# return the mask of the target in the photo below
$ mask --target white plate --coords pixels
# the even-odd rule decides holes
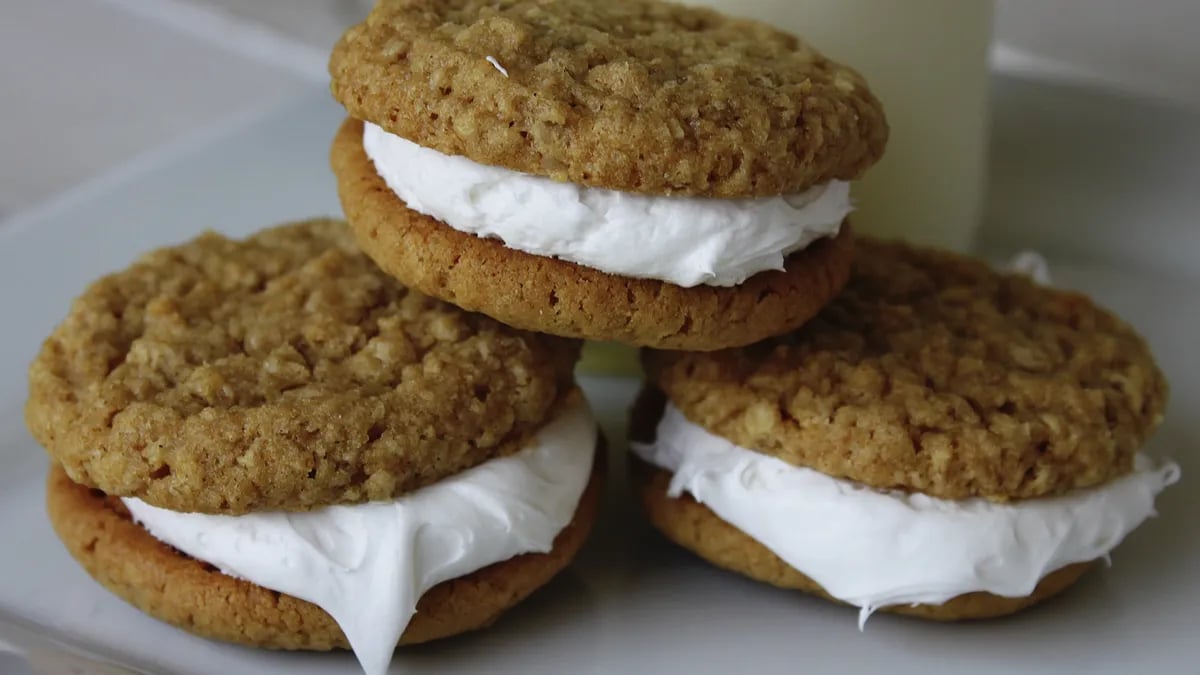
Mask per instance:
[[[1063,227],[1086,233],[1090,214],[1078,212],[1045,239],[1059,255],[1050,257],[1057,283],[1084,288],[1145,331],[1173,382],[1173,397],[1167,421],[1150,450],[1178,458],[1185,480],[1160,498],[1161,516],[1135,532],[1114,554],[1112,569],[1097,569],[1058,601],[1009,619],[977,624],[939,625],[877,614],[859,634],[854,611],[794,593],[777,591],[711,568],[664,543],[636,518],[623,478],[624,419],[634,382],[590,379],[585,385],[614,444],[610,488],[598,530],[572,569],[488,631],[398,653],[394,672],[629,673],[658,672],[722,673],[754,668],[756,672],[857,672],[924,673],[936,669],[982,673],[1039,672],[1195,672],[1200,662],[1200,541],[1196,525],[1200,499],[1191,484],[1200,470],[1200,363],[1195,358],[1200,332],[1200,287],[1194,279],[1072,260],[1060,244],[1070,240]],[[12,224],[0,234],[0,462],[0,609],[141,668],[171,673],[356,673],[350,654],[277,654],[208,642],[147,618],[95,585],[59,546],[42,512],[45,456],[27,435],[20,418],[26,365],[79,290],[96,275],[122,267],[144,249],[187,239],[208,226],[236,235],[291,218],[339,212],[325,151],[342,113],[321,91],[301,100],[152,157]],[[1021,110],[1020,124],[1042,129],[1052,122],[1090,114],[1095,96],[1002,79],[999,90],[1010,94],[998,110]],[[1022,186],[1045,184],[1044,164],[1019,165],[1011,147],[998,147],[994,194],[1022,195]],[[996,137],[1012,141],[1022,129],[998,114]],[[1114,99],[1104,105],[1125,106],[1126,123],[1138,124],[1139,102]],[[1016,243],[993,231],[984,241],[1038,247],[1036,231]],[[1102,155],[1079,157],[1080,172],[1096,171]],[[1200,156],[1174,167],[1194,177]],[[1173,251],[1173,259],[1200,260],[1200,251]],[[1196,202],[1191,193],[1178,195],[1178,210]],[[1038,146],[1038,156],[1056,156],[1053,147]],[[1079,206],[1073,202],[1053,207],[1061,214]],[[1193,119],[1188,134],[1200,135],[1200,119]],[[1135,188],[1141,176],[1130,174],[1121,178]],[[1156,202],[1154,209],[1165,214],[1173,205]],[[1008,205],[994,214],[1037,204]],[[1120,165],[1103,168],[1120,179]]]

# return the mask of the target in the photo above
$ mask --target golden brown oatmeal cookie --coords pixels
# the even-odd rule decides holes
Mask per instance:
[[[318,650],[349,648],[344,635],[332,617],[314,604],[225,575],[207,564],[187,556],[161,542],[131,520],[120,500],[72,482],[59,465],[51,468],[47,483],[47,507],[51,522],[70,554],[103,586],[147,614],[200,636],[264,648]],[[571,523],[556,537],[552,550],[545,554],[523,554],[433,587],[420,598],[416,611],[399,644],[415,644],[486,627],[565,568],[582,546],[592,526],[603,481],[603,447],[597,449],[597,464]]]
[[[741,446],[876,488],[912,490],[951,500],[977,496],[998,500],[1038,497],[1105,483],[1132,470],[1133,457],[1161,421],[1168,387],[1145,342],[1130,327],[1080,294],[1041,286],[1021,276],[998,273],[981,261],[951,253],[861,239],[850,282],[833,302],[797,332],[742,349],[705,354],[645,351],[642,359],[648,376],[690,420]]]
[[[388,131],[446,154],[466,156],[474,161],[584,185],[643,193],[740,197],[794,193],[831,179],[855,179],[882,155],[888,132],[881,105],[857,73],[826,58],[794,37],[763,24],[726,17],[712,11],[650,0],[381,0],[364,23],[350,29],[335,47],[330,64],[333,94],[356,118],[374,122]],[[492,57],[509,73],[505,76],[486,57]]]
[[[671,349],[709,350],[747,344],[794,328],[810,318],[836,294],[849,274],[854,239],[848,223],[836,238],[819,241],[787,258],[785,271],[759,273],[737,287],[701,286],[686,288],[660,281],[617,276],[565,261],[510,249],[501,242],[457,231],[435,219],[410,210],[381,180],[360,144],[362,123],[351,119],[344,123],[334,142],[331,159],[344,209],[362,249],[381,267],[407,285],[471,311],[479,311],[512,326],[547,333]]]
[[[95,282],[79,297],[32,364],[26,418],[30,431],[76,482],[173,510],[234,514],[267,509],[299,510],[321,505],[391,498],[521,447],[573,391],[572,370],[580,348],[577,342],[517,331],[404,288],[382,272],[356,248],[344,222],[317,220],[270,229],[240,242],[210,233],[183,245],[149,253],[125,270]]]
[[[686,494],[678,498],[669,498],[667,491],[671,478],[671,473],[652,466],[631,455],[628,459],[630,474],[641,505],[651,524],[673,542],[717,566],[778,587],[808,592],[835,602],[815,581],[793,568],[760,543],[724,520]],[[1014,613],[1055,596],[1076,582],[1091,566],[1090,561],[1066,566],[1045,576],[1029,596],[1013,598],[978,591],[960,595],[940,605],[919,604],[883,607],[879,610],[933,620],[946,621],[993,618]]]

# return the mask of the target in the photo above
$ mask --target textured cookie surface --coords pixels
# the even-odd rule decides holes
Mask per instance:
[[[187,244],[150,253],[126,270],[97,281],[79,297],[31,366],[26,420],[31,432],[76,482],[173,510],[233,513],[272,509],[298,510],[329,503],[391,498],[494,457],[517,451],[572,391],[571,372],[580,346],[575,342],[517,331],[406,289],[381,272],[357,248],[342,221],[313,221],[267,230],[240,242],[209,233]]]
[[[383,268],[408,286],[472,311],[482,312],[512,326],[551,334],[673,349],[708,350],[746,344],[795,328],[811,317],[835,295],[849,274],[853,236],[847,224],[835,239],[819,241],[788,258],[785,271],[759,273],[737,287],[681,287],[659,281],[616,276],[557,259],[533,255],[505,247],[500,241],[466,234],[407,208],[379,177],[361,146],[361,123],[348,119],[334,141],[331,159],[343,206],[361,248]]]
[[[1036,497],[1104,483],[1132,470],[1133,457],[1161,420],[1168,388],[1144,341],[1130,327],[1079,294],[1042,287],[1023,277],[997,273],[981,262],[954,254],[860,239],[854,269],[843,293],[799,331],[746,348],[706,354],[647,352],[643,357],[648,376],[690,420],[741,446],[877,488],[910,490],[950,499],[980,496],[996,500]]]
[[[827,59],[792,36],[762,24],[724,17],[711,11],[649,0],[554,0],[382,0],[364,23],[350,29],[336,45],[330,64],[333,94],[356,118],[373,122],[393,133],[446,154],[585,185],[646,193],[735,197],[792,193],[826,180],[855,178],[882,155],[888,132],[882,109],[857,73]]]
[[[671,474],[630,456],[630,470],[641,505],[651,524],[670,540],[717,566],[775,586],[812,593],[834,601],[815,581],[793,568],[760,543],[719,517],[708,508],[686,495],[670,498],[667,493]],[[978,592],[957,596],[940,605],[921,604],[883,607],[879,610],[934,620],[949,621],[992,618],[1011,614],[1053,597],[1075,583],[1090,567],[1092,563],[1078,563],[1061,568],[1045,576],[1029,596],[1013,598]]]
[[[160,542],[131,520],[121,501],[72,482],[57,465],[51,469],[47,484],[47,506],[52,524],[69,552],[93,578],[119,597],[154,617],[201,636],[263,648],[317,650],[349,648],[341,629],[327,613],[313,604],[229,576]],[[420,598],[416,613],[401,639],[401,644],[416,644],[484,627],[543,585],[570,562],[586,540],[594,520],[602,482],[603,453],[598,448],[596,469],[571,522],[557,537],[550,553],[521,555],[433,587]]]

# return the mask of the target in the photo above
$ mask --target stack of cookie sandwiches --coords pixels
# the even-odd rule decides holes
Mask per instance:
[[[581,547],[595,516],[603,465],[595,423],[573,380],[578,341],[524,332],[409,290],[383,273],[355,247],[345,222],[322,220],[271,229],[239,242],[210,233],[181,246],[154,252],[86,289],[31,365],[26,423],[54,460],[47,486],[49,518],[68,550],[97,581],[146,613],[200,635],[264,648],[323,650],[352,647],[367,674],[385,673],[396,643],[418,643],[486,626],[564,568]]]
[[[799,327],[833,297],[846,280],[852,255],[849,182],[881,157],[888,131],[880,105],[857,73],[822,56],[797,38],[759,23],[654,0],[502,0],[384,0],[337,44],[331,60],[332,92],[350,113],[333,143],[332,161],[344,210],[361,248],[384,269],[414,289],[521,328],[565,336],[671,349],[708,350],[748,344]]]
[[[350,115],[336,135],[330,156],[347,221],[318,220],[281,226],[237,242],[214,234],[153,253],[86,289],[31,365],[27,425],[52,458],[47,497],[51,521],[70,552],[100,583],[149,614],[203,636],[276,649],[353,648],[368,675],[384,673],[396,647],[485,627],[564,568],[580,548],[594,519],[603,462],[597,427],[572,377],[582,338],[642,347],[649,382],[635,410],[632,474],[651,522],[673,540],[719,565],[780,586],[807,590],[861,607],[949,619],[1009,613],[1064,589],[1153,512],[1153,499],[1179,472],[1138,453],[1161,418],[1167,386],[1139,336],[1082,296],[1046,288],[960,256],[853,238],[849,184],[882,156],[888,132],[882,109],[859,75],[770,26],[653,0],[379,0],[367,20],[344,34],[331,58],[332,91]]]
[[[644,357],[650,383],[638,410],[635,472],[649,519],[672,539],[717,563],[782,586],[811,590],[862,607],[864,620],[877,607],[946,619],[994,616],[1018,610],[1066,587],[1153,511],[1153,497],[1176,477],[1177,467],[1142,458],[1136,451],[1160,421],[1167,388],[1143,342],[1127,326],[1077,295],[1051,290],[955,255],[864,240],[856,262],[851,240],[849,184],[882,155],[888,131],[880,105],[857,74],[769,26],[654,1],[400,0],[379,3],[366,22],[346,32],[331,58],[332,93],[351,113],[333,143],[332,162],[346,214],[359,244],[382,268],[416,289],[523,329],[652,348]]]
[[[987,618],[1011,613],[1062,592],[1154,512],[1154,497],[1179,477],[1176,464],[1151,460],[1139,451],[1161,420],[1168,388],[1145,343],[1130,327],[1077,293],[1054,290],[956,254],[861,239],[850,281],[840,296],[801,329],[744,348],[705,353],[646,351],[642,356],[649,380],[634,411],[631,473],[646,515],[668,538],[714,564],[776,586],[807,591],[860,608],[860,624],[877,609],[941,620]]]

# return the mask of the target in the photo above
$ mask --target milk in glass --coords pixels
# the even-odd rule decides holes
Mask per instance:
[[[891,131],[885,156],[854,189],[856,211],[852,218],[856,230],[963,250],[970,247],[980,216],[984,176],[987,117],[987,62],[992,12],[991,0],[684,0],[685,4],[706,5],[728,14],[757,19],[800,36],[826,55],[861,72],[884,105]]]

